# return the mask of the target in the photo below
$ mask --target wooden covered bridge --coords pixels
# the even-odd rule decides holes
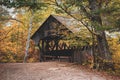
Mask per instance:
[[[39,28],[32,36],[31,38],[35,43],[38,47],[39,45],[40,53],[40,61],[43,61],[45,56],[47,55],[48,56],[52,56],[56,57],[61,56],[65,56],[69,57],[69,58],[72,62],[75,61],[82,63],[83,59],[84,57],[85,59],[85,57],[81,51],[85,50],[86,48],[86,52],[88,52],[91,54],[86,54],[84,55],[88,56],[92,55],[91,49],[92,51],[91,47],[86,46],[82,47],[79,50],[77,47],[69,45],[65,40],[66,37],[79,31],[79,28],[76,26],[80,26],[80,23],[79,23],[72,18],[60,16],[52,15],[50,15],[46,20]]]

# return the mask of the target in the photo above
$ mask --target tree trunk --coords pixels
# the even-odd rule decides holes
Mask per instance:
[[[95,41],[95,37],[92,33],[92,48],[93,60],[93,69],[97,68],[96,67],[96,62],[97,64],[96,60],[96,56],[95,51],[96,47],[95,49],[96,46]],[[93,32],[93,27],[92,30]]]
[[[96,33],[99,33],[99,35],[96,35],[98,47],[99,55],[98,55],[101,59],[102,57],[102,61],[103,59],[110,60],[111,60],[111,57],[110,52],[108,46],[108,45],[105,34],[104,30],[98,30],[98,26],[100,28],[102,28],[102,22],[101,17],[99,12],[98,12],[101,7],[100,2],[99,4],[97,0],[87,0],[89,1],[89,5],[91,12],[91,18],[90,18],[92,22],[92,24],[94,28]]]
[[[22,62],[26,63],[28,56],[29,49],[30,43],[30,37],[31,31],[33,26],[32,25],[34,15],[33,17],[33,11],[31,11],[32,17],[31,15],[29,26],[28,35],[27,39],[25,52],[24,61]]]
[[[100,54],[99,55],[102,59],[111,60],[111,55],[109,50],[108,43],[106,39],[105,32],[103,31],[101,31],[101,34],[97,36],[98,49]],[[100,37],[100,35],[101,35],[101,36]]]

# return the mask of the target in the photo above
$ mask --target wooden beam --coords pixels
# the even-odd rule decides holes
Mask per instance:
[[[42,62],[43,60],[43,56],[42,58],[43,54],[42,49],[40,46],[40,44],[38,44],[38,47],[40,51],[39,56],[39,61]]]

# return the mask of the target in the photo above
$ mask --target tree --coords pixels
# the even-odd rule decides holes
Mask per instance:
[[[111,22],[109,22],[109,18],[112,16],[106,14],[111,13],[113,16],[116,12],[117,14],[115,16],[117,15],[118,17],[119,11],[119,1],[103,0],[55,0],[55,3],[58,8],[59,11],[59,9],[63,10],[60,12],[64,12],[66,13],[70,16],[79,21],[90,31],[93,36],[93,41],[95,37],[96,41],[97,40],[98,49],[99,55],[98,53],[99,59],[104,60],[104,59],[108,61],[111,61],[112,57],[110,52],[109,49],[108,43],[106,38],[105,31],[106,30],[110,29],[111,31]],[[117,23],[119,26],[119,19],[117,19]],[[109,24],[104,24],[104,23],[108,23]],[[110,20],[113,22],[111,18]],[[112,27],[113,28],[114,24]],[[93,42],[94,44],[94,41]]]
[[[28,11],[29,9],[31,11],[31,15],[32,15],[30,19],[29,28],[28,32],[28,36],[26,45],[26,49],[25,53],[24,62],[26,62],[28,56],[28,52],[30,40],[30,35],[32,27],[32,23],[34,15],[33,17],[33,14],[35,13],[32,13],[38,9],[42,9],[40,8],[44,6],[44,5],[41,1],[37,0],[11,0],[13,1],[9,0],[2,1],[4,0],[0,1],[0,4],[5,6],[9,8],[14,7],[15,8],[28,7]]]
[[[34,14],[32,10],[31,12],[31,16],[29,24],[28,37],[27,36],[26,48],[25,52],[24,61],[25,63],[27,61],[28,53],[30,45],[30,36],[32,28],[33,27],[32,24],[34,16]]]

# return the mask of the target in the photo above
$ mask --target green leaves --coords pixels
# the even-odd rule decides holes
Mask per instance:
[[[34,9],[32,10],[41,9],[41,7],[45,7],[45,4],[40,0],[11,0],[13,1],[9,0],[5,0],[1,2],[0,1],[1,4],[8,7],[9,8],[13,7],[18,8],[25,7],[29,7],[29,9]]]
[[[116,24],[115,24],[117,28],[119,28],[120,30],[120,18],[116,20]]]

